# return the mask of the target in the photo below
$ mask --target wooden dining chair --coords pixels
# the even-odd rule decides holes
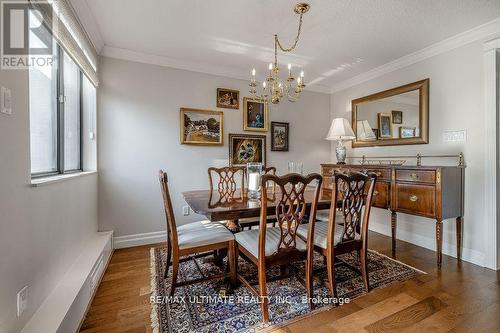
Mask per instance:
[[[353,251],[357,251],[360,262],[360,268],[365,290],[369,292],[369,282],[367,262],[368,246],[368,227],[374,188],[377,178],[375,174],[366,174],[354,172],[348,175],[340,173],[335,173],[332,195],[329,221],[317,221],[314,230],[314,249],[325,257],[328,275],[328,284],[332,297],[337,298],[334,260],[336,256]],[[297,234],[305,241],[309,239],[310,231],[304,224],[297,229]],[[340,214],[339,214],[336,208],[341,200]]]
[[[310,234],[314,235],[315,217],[322,179],[319,174],[311,174],[305,177],[298,174],[291,174],[281,177],[274,175],[263,175],[261,184],[263,188],[270,182],[274,182],[277,186],[274,202],[275,206],[274,213],[277,219],[277,227],[268,227],[267,213],[268,191],[262,191],[260,220],[259,229],[249,230],[235,234],[237,258],[239,253],[243,254],[246,258],[258,267],[258,278],[259,290],[257,291],[242,275],[238,274],[238,279],[256,295],[260,297],[263,322],[269,321],[268,302],[266,284],[266,271],[268,267],[279,265],[280,266],[287,265],[293,262],[305,260],[307,300],[311,300],[313,284],[312,278],[313,260],[313,238],[306,242],[297,236],[297,229],[303,224],[308,204],[305,194],[307,186],[316,181],[314,195],[309,199],[310,209],[308,227]]]
[[[235,245],[234,236],[226,227],[221,224],[208,221],[200,221],[177,226],[176,223],[169,190],[167,174],[163,171],[159,170],[159,177],[167,223],[167,257],[164,278],[167,278],[170,265],[172,265],[172,279],[170,293],[171,297],[173,295],[176,287],[198,283],[215,279],[229,277],[233,286],[236,281]],[[205,276],[196,262],[196,258],[191,255],[215,250],[227,250],[228,254],[228,259],[229,271],[211,276]],[[194,260],[199,270],[202,277],[187,281],[177,282],[179,267],[179,263],[190,259]]]

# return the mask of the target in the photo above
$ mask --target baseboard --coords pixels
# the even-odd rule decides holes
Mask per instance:
[[[132,247],[136,246],[166,242],[166,231],[160,231],[154,232],[137,234],[122,236],[114,237],[114,248],[116,249]]]
[[[436,242],[435,238],[428,237],[403,230],[398,228],[397,233],[397,239],[401,240],[435,251],[436,247]],[[462,260],[484,267],[485,261],[485,257],[483,253],[478,251],[466,248],[462,248]],[[369,229],[375,232],[391,237],[390,225],[370,220]],[[456,245],[444,242],[443,243],[443,254],[456,258]]]
[[[99,232],[90,239],[75,262],[61,280],[53,291],[45,300],[21,331],[22,333],[41,332],[76,332],[79,326],[91,301],[94,290],[91,289],[91,275],[95,270],[99,262],[108,262],[112,252],[112,243],[113,231],[109,232]],[[99,281],[105,271],[103,269],[99,271],[99,276],[93,276]]]

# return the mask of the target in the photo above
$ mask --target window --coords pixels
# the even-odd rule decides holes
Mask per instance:
[[[82,86],[83,74],[79,67],[61,47],[54,42],[54,60],[52,66],[30,67],[29,74],[29,94],[30,116],[31,146],[31,169],[32,177],[37,177],[82,171],[82,141]],[[35,34],[31,31],[29,37],[30,46],[42,43],[48,38],[53,38],[47,29],[43,34]]]

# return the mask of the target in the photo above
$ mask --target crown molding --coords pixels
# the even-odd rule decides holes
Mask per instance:
[[[140,63],[149,64],[201,73],[219,76],[248,81],[249,79],[249,75],[247,71],[229,68],[221,66],[212,65],[188,61],[140,52],[104,45],[100,55],[104,57],[112,58],[136,62]],[[317,84],[307,85],[306,91],[312,91],[321,93],[330,94],[331,87]]]
[[[500,33],[500,17],[484,24],[431,45],[425,48],[385,64],[346,80],[340,82],[332,86],[331,94],[365,82],[403,68],[457,48],[478,40],[493,38],[493,35]]]
[[[86,0],[68,0],[77,18],[87,34],[97,53],[100,54],[104,46],[104,40],[100,31],[96,20],[92,13]]]

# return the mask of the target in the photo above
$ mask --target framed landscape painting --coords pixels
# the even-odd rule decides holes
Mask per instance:
[[[223,145],[223,112],[219,111],[202,110],[198,109],[182,108],[180,110],[180,136],[181,144],[213,145]]]
[[[378,120],[379,134],[379,138],[392,138],[392,114],[390,113],[378,113]]]
[[[217,107],[220,108],[239,109],[239,91],[235,90],[228,89],[222,88],[217,88]]]
[[[262,101],[244,96],[243,101],[243,129],[246,131],[255,131],[268,132],[268,104]]]
[[[229,134],[229,160],[231,166],[246,166],[247,163],[254,162],[261,162],[265,167],[266,161],[266,135],[260,135],[234,134]]]
[[[271,122],[271,151],[289,151],[289,123],[281,122]]]

